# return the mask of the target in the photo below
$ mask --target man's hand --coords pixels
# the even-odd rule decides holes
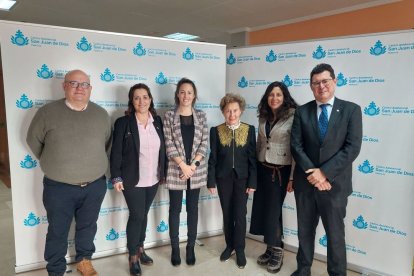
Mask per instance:
[[[323,181],[325,182],[320,183],[313,185],[320,191],[327,191],[331,190],[332,187],[328,180]]]
[[[315,185],[323,183],[327,179],[323,172],[318,168],[311,168],[313,169],[308,169],[305,173],[309,174],[307,178],[310,184]]]

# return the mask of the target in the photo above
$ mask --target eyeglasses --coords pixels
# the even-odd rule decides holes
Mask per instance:
[[[322,83],[325,87],[326,86],[330,84],[330,81],[334,80],[331,78],[329,79],[324,79],[320,81],[316,82],[313,82],[311,83],[312,87],[316,88],[320,86]]]
[[[82,83],[75,81],[65,81],[65,83],[68,83],[71,88],[77,88],[79,87],[83,89],[88,89],[90,86],[90,84],[86,82],[80,82]]]

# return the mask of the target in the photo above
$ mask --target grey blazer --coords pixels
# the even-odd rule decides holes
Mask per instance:
[[[174,190],[185,190],[187,187],[187,180],[182,180],[178,177],[181,173],[181,169],[177,166],[176,162],[172,161],[172,158],[179,157],[183,160],[186,160],[184,145],[181,132],[180,114],[175,110],[171,110],[166,112],[164,119],[164,132],[167,157],[170,161],[168,165],[166,181],[166,188]],[[194,129],[195,129],[191,157],[192,161],[197,154],[205,157],[200,161],[200,165],[190,179],[190,188],[195,189],[199,188],[207,184],[207,165],[206,160],[208,141],[208,131],[206,115],[204,111],[193,109]]]

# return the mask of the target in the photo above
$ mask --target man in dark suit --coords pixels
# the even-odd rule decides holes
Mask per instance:
[[[310,86],[316,99],[298,108],[295,114],[291,134],[291,151],[296,164],[294,175],[294,189],[297,208],[299,248],[297,255],[298,269],[291,275],[310,275],[314,252],[315,232],[320,217],[326,232],[328,242],[327,249],[327,268],[329,275],[346,275],[346,257],[344,219],[346,214],[347,198],[352,192],[352,163],[359,154],[362,141],[362,123],[361,108],[357,104],[339,99],[334,96],[337,81],[332,67],[328,64],[320,64],[312,69],[310,76]]]

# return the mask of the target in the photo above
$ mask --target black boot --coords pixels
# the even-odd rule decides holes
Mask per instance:
[[[264,254],[260,255],[257,260],[257,263],[260,265],[267,265],[270,259],[271,255],[271,247],[269,246],[267,246],[267,248]]]
[[[238,268],[243,269],[246,265],[247,261],[245,255],[244,250],[236,250],[236,261]]]
[[[134,255],[129,257],[129,263],[130,275],[135,276],[141,276],[141,270],[140,265],[138,261],[138,256],[136,255]]]
[[[187,244],[186,251],[186,261],[187,265],[191,265],[191,266],[195,264],[196,261],[194,249],[194,246],[188,246]]]
[[[220,257],[220,261],[224,262],[228,260],[234,253],[234,249],[228,246],[227,246],[223,252],[221,253]]]
[[[144,249],[143,247],[139,247],[138,250],[138,254],[137,254],[139,259],[140,259],[141,264],[146,265],[153,265],[153,259],[146,254]]]
[[[175,266],[179,266],[181,264],[180,251],[179,247],[178,246],[176,247],[172,247],[171,260],[172,265]]]

